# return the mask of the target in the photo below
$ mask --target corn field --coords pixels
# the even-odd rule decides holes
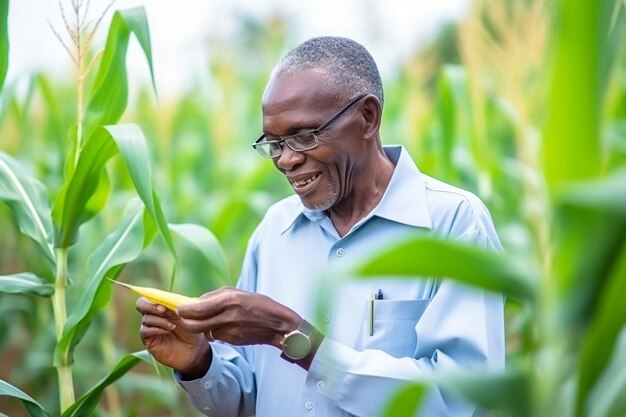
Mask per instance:
[[[272,67],[294,45],[292,29],[285,15],[242,24],[240,36],[209,39],[205,45],[213,59],[207,66],[212,88],[184,91],[177,97],[159,101],[152,55],[159,45],[152,43],[145,8],[107,10],[108,2],[92,7],[96,23],[83,21],[90,1],[75,0],[60,9],[69,27],[42,27],[63,42],[73,74],[65,78],[42,72],[30,76],[26,93],[5,82],[9,48],[20,48],[20,39],[8,38],[12,3],[0,0],[0,393],[0,416],[196,416],[169,372],[156,364],[143,349],[138,334],[140,317],[134,309],[136,295],[111,285],[110,279],[197,296],[221,286],[236,283],[247,240],[270,204],[290,194],[290,187],[267,160],[260,159],[249,145],[261,129],[261,98]],[[477,193],[489,208],[506,252],[500,255],[420,236],[379,251],[378,256],[343,274],[356,278],[441,276],[506,294],[507,370],[501,374],[459,373],[411,382],[390,401],[386,417],[412,416],[427,388],[435,383],[501,417],[622,417],[626,415],[626,173],[626,5],[618,0],[474,0],[466,16],[442,30],[434,40],[401,63],[385,80],[386,98],[381,136],[385,144],[403,143],[424,173]],[[125,67],[130,39],[136,39],[152,85],[133,88]],[[99,25],[98,13],[113,13],[110,26]],[[93,41],[96,31],[106,42],[97,46]]]

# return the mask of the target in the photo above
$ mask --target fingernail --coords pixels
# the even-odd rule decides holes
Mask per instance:
[[[169,329],[172,330],[174,330],[176,327],[176,325],[172,323],[169,324]]]
[[[166,309],[165,307],[161,305],[157,305],[157,311],[161,313],[163,313],[167,310]]]

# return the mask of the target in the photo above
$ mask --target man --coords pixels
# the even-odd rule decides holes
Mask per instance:
[[[391,395],[402,383],[442,370],[482,367],[500,369],[504,366],[503,298],[442,280],[400,280],[386,279],[338,283],[321,323],[316,321],[316,297],[319,272],[329,264],[338,265],[361,260],[374,251],[420,230],[498,250],[500,245],[487,210],[475,196],[421,174],[403,147],[382,147],[379,131],[383,102],[382,81],[372,57],[360,44],[344,38],[324,37],[307,40],[285,56],[275,69],[262,99],[264,133],[252,145],[284,175],[296,193],[271,207],[250,240],[237,289],[224,288],[205,294],[199,302],[179,307],[177,314],[139,298],[136,308],[144,315],[140,332],[144,344],[158,361],[174,369],[178,379],[198,409],[210,416],[246,416],[269,417],[379,415]],[[421,409],[424,416],[474,416],[474,408],[434,389]]]

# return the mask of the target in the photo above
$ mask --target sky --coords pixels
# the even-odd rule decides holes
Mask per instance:
[[[292,46],[310,37],[324,35],[346,36],[354,39],[368,48],[379,65],[383,76],[401,59],[432,39],[444,23],[461,18],[467,10],[469,0],[255,0],[116,0],[104,19],[96,39],[96,45],[103,45],[112,10],[144,6],[148,16],[151,34],[156,83],[159,96],[174,96],[190,87],[189,82],[206,70],[209,58],[206,45],[206,38],[213,33],[235,37],[242,14],[259,18],[279,13],[288,18],[296,30]],[[20,83],[31,74],[41,70],[53,76],[70,76],[72,69],[70,59],[48,24],[52,24],[66,40],[58,0],[11,0],[9,14],[10,55],[7,83]],[[147,81],[147,69],[137,45],[131,44],[128,61],[129,75]],[[95,19],[105,8],[110,0],[91,0],[90,16]],[[72,0],[61,0],[67,14]]]

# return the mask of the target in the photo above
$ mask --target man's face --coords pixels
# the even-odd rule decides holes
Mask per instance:
[[[358,135],[359,103],[357,103],[318,135],[319,145],[310,151],[297,152],[284,145],[280,156],[273,158],[274,165],[286,176],[292,187],[307,208],[315,210],[327,210],[349,200],[358,181],[363,181],[363,175],[358,176],[359,155],[363,150],[361,141]],[[285,136],[317,128],[346,104],[331,96],[325,89],[326,74],[321,69],[311,69],[290,75],[285,75],[271,80],[266,90],[263,100],[263,129],[265,133],[280,136]]]

